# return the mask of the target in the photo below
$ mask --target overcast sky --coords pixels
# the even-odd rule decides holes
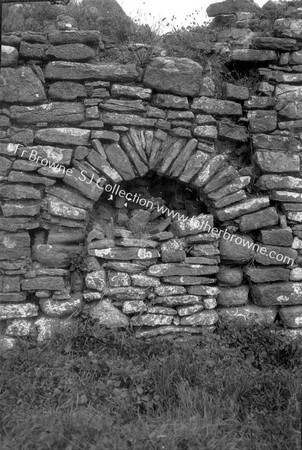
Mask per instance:
[[[186,16],[197,10],[199,13],[197,18],[201,24],[207,19],[206,8],[212,3],[218,3],[218,1],[212,0],[118,0],[119,4],[123,7],[124,11],[130,16],[134,18],[140,17],[142,22],[149,23],[151,26],[156,21],[165,17],[170,20],[173,15],[175,15],[177,19],[173,22],[179,25],[187,25],[190,19],[185,20]],[[262,6],[268,0],[255,0],[258,5]]]

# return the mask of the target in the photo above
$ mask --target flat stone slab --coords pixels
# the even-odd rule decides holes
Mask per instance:
[[[50,46],[46,52],[46,56],[50,57],[50,59],[62,60],[69,61],[77,61],[82,62],[92,60],[95,56],[95,52],[91,47],[81,43],[76,43],[72,44],[65,44],[57,46]]]
[[[110,297],[114,297],[113,298],[114,301],[121,300],[121,301],[128,300],[144,300],[146,296],[146,290],[142,288],[134,287],[119,287],[117,288],[107,288],[106,292],[106,296]]]
[[[257,149],[276,151],[285,153],[287,151],[290,153],[296,152],[300,152],[302,149],[302,145],[299,140],[292,137],[284,136],[280,135],[262,134],[255,134],[252,139],[254,148]]]
[[[38,277],[36,278],[30,279],[26,279],[21,281],[21,286],[23,290],[41,290],[58,291],[63,290],[65,289],[65,285],[64,281],[62,277]]]
[[[199,276],[217,273],[219,269],[217,266],[213,266],[193,265],[183,263],[183,264],[172,263],[170,264],[159,264],[149,267],[147,274],[151,276],[159,277],[176,276]]]
[[[300,178],[289,176],[271,175],[267,174],[269,175],[264,175],[260,176],[257,182],[257,186],[262,190],[280,190],[278,189],[287,190],[294,190],[302,192],[302,179]]]
[[[158,296],[165,297],[179,295],[183,295],[187,292],[185,287],[181,286],[174,286],[160,285],[154,289],[154,293]]]
[[[256,305],[261,306],[288,305],[295,305],[302,304],[302,283],[288,282],[286,283],[260,284],[252,286],[251,293],[254,301]]]
[[[40,200],[41,198],[41,191],[35,188],[30,186],[22,185],[23,186],[16,184],[17,185],[9,184],[11,185],[6,185],[0,186],[0,198],[2,199],[17,200],[24,199],[29,200],[27,199]]]
[[[139,248],[108,248],[106,249],[95,249],[89,251],[89,255],[108,260],[120,260],[124,261],[137,260],[147,260],[161,257],[158,251],[153,249]]]
[[[131,82],[136,80],[138,76],[137,70],[135,64],[118,64],[112,63],[94,64],[60,61],[48,62],[44,72],[45,78],[49,80],[96,80],[116,82]]]
[[[205,97],[194,98],[191,108],[193,112],[202,113],[212,115],[219,115],[224,116],[228,115],[233,116],[242,116],[242,106],[238,103],[227,100],[219,100],[211,98]]]
[[[82,146],[89,145],[89,140],[91,132],[89,130],[74,128],[47,128],[45,129],[37,130],[35,137],[35,142],[39,144],[46,144],[50,145],[57,144],[69,146],[70,145],[77,145],[75,146],[84,145]]]
[[[119,272],[120,271],[125,272],[130,274],[134,274],[142,272],[145,268],[139,264],[124,263],[122,262],[109,261],[105,263],[103,267],[114,270]]]
[[[255,198],[250,198],[238,203],[233,206],[230,206],[224,209],[218,210],[215,214],[218,219],[223,222],[237,218],[239,216],[257,211],[258,210],[269,206],[270,202],[269,197],[257,197]]]
[[[179,285],[187,286],[194,285],[198,285],[215,283],[216,280],[211,278],[202,277],[198,277],[182,276],[183,277],[177,276],[173,276],[169,277],[163,277],[162,280],[165,283]]]
[[[231,322],[240,326],[249,326],[257,324],[260,325],[271,325],[274,323],[277,313],[277,308],[273,307],[261,307],[254,305],[248,305],[244,306],[223,308],[219,308],[217,311],[219,318],[223,323],[228,324]]]
[[[63,217],[73,220],[80,220],[84,221],[87,217],[87,211],[84,209],[78,208],[69,204],[58,198],[47,195],[46,197],[48,209],[49,213],[56,216]]]
[[[191,286],[187,288],[188,292],[190,295],[203,296],[215,296],[215,297],[219,294],[220,290],[218,287],[214,286]]]
[[[114,97],[127,97],[135,99],[147,100],[151,100],[152,90],[148,89],[136,86],[132,86],[116,84],[113,84],[111,88],[111,96]]]
[[[230,57],[231,61],[250,62],[257,62],[255,63],[264,62],[270,62],[272,63],[277,61],[278,57],[276,51],[270,50],[266,50],[244,49],[235,49],[230,52]]]
[[[269,267],[263,268],[249,267],[245,269],[245,275],[254,283],[266,283],[278,281],[289,281],[290,275],[290,270],[285,268],[279,267]]]
[[[181,334],[179,335],[186,334],[200,334],[203,332],[203,328],[201,327],[181,326],[171,325],[169,326],[162,326],[151,329],[144,330],[140,331],[137,331],[135,335],[138,338],[142,338],[149,339],[158,336]]]
[[[27,125],[34,124],[41,122],[46,122],[50,124],[77,124],[85,121],[85,109],[83,103],[73,102],[54,102],[56,103],[51,103],[33,106],[25,106],[13,105],[11,108],[11,118],[18,123]]]
[[[157,278],[156,278],[141,274],[134,274],[130,276],[132,277],[131,278],[133,286],[142,287],[159,287],[161,283],[160,282]]]

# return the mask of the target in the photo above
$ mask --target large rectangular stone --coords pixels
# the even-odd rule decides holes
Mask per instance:
[[[297,251],[287,247],[269,246],[270,245],[264,246],[263,244],[259,244],[259,252],[258,249],[254,259],[257,263],[264,265],[286,265],[284,266],[292,265],[297,257],[298,254]]]
[[[240,218],[239,224],[240,230],[244,232],[259,229],[263,227],[273,226],[278,224],[279,219],[279,215],[274,207],[270,207],[260,211],[250,214],[242,216]]]
[[[169,263],[167,264],[159,264],[149,267],[147,274],[151,276],[159,277],[182,276],[200,276],[217,273],[219,270],[217,266],[199,265],[192,265],[184,263],[177,264]]]
[[[47,195],[46,199],[49,213],[56,216],[63,217],[74,220],[80,220],[84,221],[87,217],[87,211],[84,209],[78,208],[69,204],[58,198]]]
[[[290,176],[267,175],[263,175],[259,177],[257,184],[258,188],[262,190],[276,190],[280,189],[284,190],[288,190],[288,189],[302,192],[302,179]]]
[[[59,186],[46,187],[45,191],[46,193],[58,198],[71,205],[88,210],[92,209],[94,202],[88,199],[83,196],[77,191],[66,186],[61,187]]]
[[[302,304],[302,283],[289,282],[285,283],[261,284],[252,286],[252,298],[256,305],[261,306],[286,305],[297,305]]]
[[[26,291],[29,290],[41,290],[60,291],[65,289],[65,285],[64,281],[62,277],[35,277],[37,278],[26,279],[22,280],[21,283],[22,289]]]
[[[41,145],[28,147],[18,151],[18,156],[27,160],[37,163],[37,168],[41,166],[41,161],[45,159],[50,163],[48,167],[56,167],[59,165],[66,166],[70,165],[73,152],[70,148],[59,148],[51,146]]]
[[[49,62],[44,70],[45,78],[51,80],[97,80],[119,82],[132,82],[139,76],[135,64],[129,64],[107,63],[99,64],[79,63],[60,61],[56,61],[54,62]]]
[[[279,281],[289,281],[290,274],[290,270],[286,268],[278,267],[270,267],[264,268],[248,267],[245,271],[245,275],[249,278],[251,282],[256,283],[265,283]]]
[[[291,247],[293,241],[293,237],[291,228],[287,227],[289,228],[285,228],[266,230],[264,229],[260,231],[261,241],[266,245],[275,245],[280,246]]]
[[[35,136],[35,142],[39,144],[48,144],[73,145],[75,146],[84,145],[82,146],[89,145],[89,140],[91,132],[88,130],[76,128],[65,128],[48,128],[37,130]]]
[[[211,98],[205,97],[199,97],[194,99],[191,108],[195,112],[201,112],[206,114],[215,115],[220,115],[224,116],[228,115],[235,116],[242,116],[242,106],[238,103],[226,100],[219,100]]]
[[[301,193],[288,191],[274,191],[270,194],[270,198],[275,201],[283,202],[296,203],[301,203],[302,201],[302,191]]]
[[[280,173],[292,172],[293,173],[300,173],[300,159],[298,155],[279,151],[280,152],[264,151],[257,151],[254,156],[256,162],[258,166],[263,172]]]
[[[33,106],[25,106],[13,105],[11,108],[11,118],[18,123],[27,125],[34,124],[41,122],[46,122],[50,124],[58,124],[62,123],[73,124],[84,122],[85,118],[85,108],[83,104],[79,102],[56,102],[54,103],[50,103]]]
[[[137,126],[154,127],[157,121],[156,119],[145,118],[138,115],[124,114],[113,113],[107,112],[109,113],[102,113],[100,118],[104,123],[108,125],[125,126]]]
[[[255,134],[252,139],[253,141],[253,145],[254,149],[258,149],[276,151],[281,151],[285,153],[287,151],[290,155],[294,152],[302,152],[302,145],[299,140],[294,138],[290,136],[274,135],[270,134]]]

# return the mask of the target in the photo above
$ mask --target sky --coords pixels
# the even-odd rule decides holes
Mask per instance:
[[[142,23],[148,23],[152,25],[165,17],[171,22],[171,16],[177,16],[173,21],[173,23],[179,26],[185,25],[183,26],[189,25],[190,20],[187,16],[197,10],[199,12],[194,14],[201,25],[207,18],[206,11],[207,7],[212,3],[216,3],[219,1],[211,0],[118,0],[118,3],[122,6],[124,10],[130,17],[135,18],[139,17]],[[268,0],[257,0],[254,2],[261,6]]]

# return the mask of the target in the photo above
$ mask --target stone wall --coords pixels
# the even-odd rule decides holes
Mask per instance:
[[[272,324],[276,321],[290,328],[302,327],[302,182],[300,164],[302,117],[302,34],[301,19],[286,19],[275,22],[275,36],[251,36],[243,42],[234,31],[225,36],[224,48],[229,54],[230,63],[257,66],[263,79],[258,88],[258,95],[252,95],[246,87],[225,82],[221,99],[216,98],[214,81],[197,62],[184,58],[155,57],[144,69],[133,64],[102,63],[103,44],[97,31],[55,31],[48,34],[27,33],[5,36],[0,83],[0,329],[2,348],[12,348],[17,336],[34,336],[43,341],[59,328],[73,326],[75,313],[84,306],[103,326],[130,327],[141,337],[178,333],[200,333],[204,327],[213,327],[218,320],[249,325],[253,323]],[[194,221],[173,220],[168,213],[158,214],[155,198],[153,208],[147,208],[141,202],[127,217],[128,205],[116,194],[109,208],[108,187],[146,178],[151,174],[177,181],[196,195],[207,210],[197,214]],[[179,213],[190,217],[190,209],[180,209]],[[265,252],[274,252],[279,259],[268,257]],[[217,229],[202,228],[202,222]],[[235,234],[231,241],[227,233]]]

